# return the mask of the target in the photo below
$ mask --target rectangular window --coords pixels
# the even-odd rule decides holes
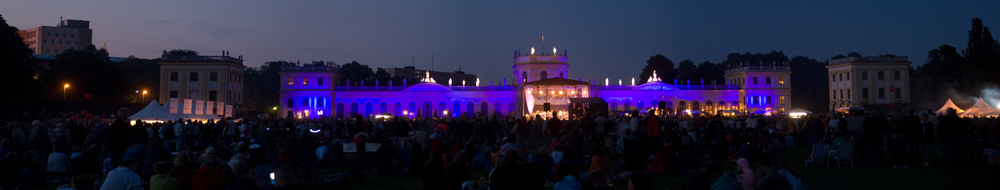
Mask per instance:
[[[294,78],[290,77],[288,78],[287,79],[287,85],[289,86],[293,86],[294,84]]]
[[[861,74],[861,78],[862,76],[861,80],[868,80],[868,72],[866,71],[862,71]]]
[[[304,86],[308,86],[309,84],[308,85],[309,81],[309,78],[302,78],[303,83],[301,84]]]
[[[894,71],[894,79],[896,80],[900,80],[901,78],[901,72],[899,71]]]
[[[847,89],[847,97],[845,98],[850,99],[851,97],[851,89]]]
[[[758,77],[753,77],[752,81],[753,79],[753,85],[758,85],[759,84],[758,81]]]
[[[783,104],[781,105],[785,104],[785,96],[779,96],[779,104]]]
[[[902,92],[901,94],[902,90],[899,88],[895,88],[894,91],[896,100],[897,99],[901,99],[902,97]]]
[[[836,98],[837,96],[836,90],[833,90],[832,92],[832,96],[833,98],[831,99],[838,99]]]
[[[317,81],[317,85],[319,86],[323,86],[324,84],[324,78],[318,78]]]
[[[885,89],[883,88],[878,88],[878,96],[876,96],[880,99],[884,99],[885,97],[885,92],[884,94]]]
[[[70,34],[70,37],[75,37],[75,34]]]
[[[836,76],[835,75],[831,75],[831,82],[836,82]]]
[[[303,98],[301,102],[301,106],[304,107],[308,107],[309,105],[309,99],[307,98]]]
[[[188,74],[190,75],[189,80],[190,81],[194,82],[199,80],[199,73],[197,72],[192,72]]]
[[[783,76],[779,76],[778,80],[778,84],[780,85],[784,85],[785,83],[784,77]]]
[[[210,72],[210,81],[218,81],[218,72]]]
[[[765,79],[765,83],[766,85],[770,85],[772,84],[771,79],[771,77],[766,77]]]
[[[840,97],[843,99],[845,97],[844,94],[844,90],[842,89],[838,92],[840,93]]]
[[[216,91],[212,90],[214,91],[209,91],[209,95],[208,100],[211,101],[217,101],[217,91]]]
[[[170,81],[178,81],[179,73],[177,72],[170,72]]]
[[[869,98],[869,95],[868,88],[862,88],[862,98],[865,99]]]
[[[843,73],[841,73],[837,74],[839,75],[839,80],[842,81],[843,81]]]
[[[772,101],[772,96],[768,96],[764,97],[766,98],[766,104],[770,104],[772,103],[771,99]]]
[[[847,74],[847,80],[851,80],[850,77],[851,79],[851,74],[849,71]]]
[[[169,92],[169,98],[178,98],[178,91],[174,90],[173,90]]]
[[[43,39],[43,43],[46,43],[47,41],[47,39]]]
[[[286,101],[286,107],[289,108],[294,107],[294,103],[293,105],[294,101],[293,98],[287,98]]]
[[[884,80],[884,71],[877,71],[877,79],[880,80]]]

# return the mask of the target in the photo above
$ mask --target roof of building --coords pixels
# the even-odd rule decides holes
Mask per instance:
[[[576,80],[561,78],[556,77],[558,78],[552,78],[534,81],[523,84],[525,85],[590,85],[586,82]]]

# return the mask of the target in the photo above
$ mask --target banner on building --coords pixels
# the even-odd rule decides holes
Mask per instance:
[[[184,99],[183,110],[182,114],[192,114],[193,101],[190,99]]]
[[[195,108],[194,114],[199,115],[201,115],[205,113],[204,110],[204,100],[197,100],[196,99],[194,108]]]
[[[176,98],[170,98],[169,101],[169,113],[172,114],[176,114],[178,111],[178,99]]]
[[[225,113],[225,103],[223,102],[216,102],[216,110],[217,108],[215,115],[224,115]]]
[[[207,101],[205,105],[205,114],[207,115],[211,114],[215,114],[216,113],[213,108],[214,108],[215,102],[213,101]]]
[[[233,114],[233,105],[225,105],[225,112],[224,117],[231,117]]]

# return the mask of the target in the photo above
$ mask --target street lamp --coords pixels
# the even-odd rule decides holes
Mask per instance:
[[[148,91],[147,90],[143,90],[142,95],[143,104],[145,102],[144,99],[145,94],[146,95]]]
[[[64,95],[64,99],[66,99],[66,91],[69,86],[69,84],[64,84],[64,89],[63,87]]]

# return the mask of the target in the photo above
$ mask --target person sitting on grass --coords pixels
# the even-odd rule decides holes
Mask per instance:
[[[734,171],[726,171],[711,187],[712,190],[744,190],[741,183],[737,180],[740,176]]]
[[[986,147],[983,152],[980,160],[985,160],[988,166],[993,166],[997,165],[997,158],[1000,157],[1000,149],[998,149],[997,145],[995,140],[991,140],[990,142],[986,143]]]
[[[108,175],[100,189],[101,190],[143,190],[143,179],[136,173],[139,171],[138,164],[135,160],[129,159],[125,159],[120,165],[119,167],[115,169],[108,173]]]
[[[170,162],[164,161],[166,162],[159,162],[153,165],[153,171],[157,174],[151,176],[150,183],[150,190],[178,190],[179,188],[177,179],[172,176],[174,169],[174,164]]]

